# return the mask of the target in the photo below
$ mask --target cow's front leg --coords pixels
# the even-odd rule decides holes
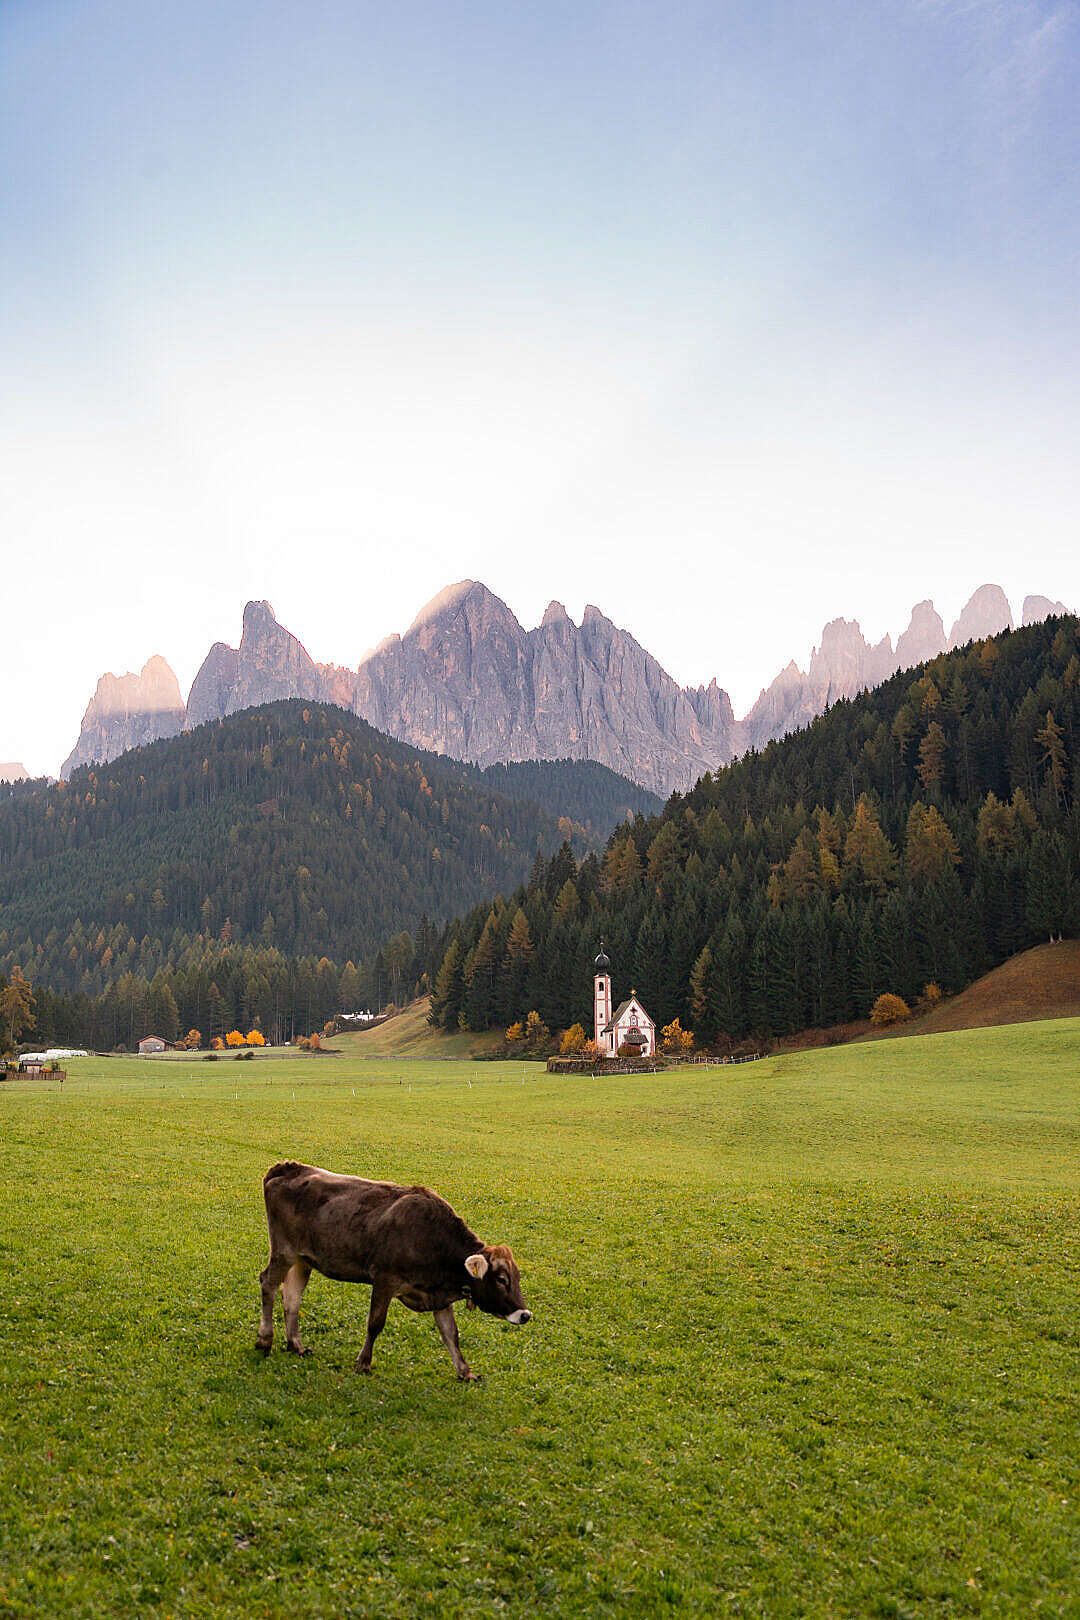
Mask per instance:
[[[306,1354],[299,1335],[299,1314],[301,1300],[310,1276],[310,1268],[303,1260],[297,1260],[289,1270],[282,1285],[282,1295],[286,1327],[286,1349],[301,1356]]]
[[[355,1371],[367,1374],[371,1372],[373,1349],[375,1340],[384,1327],[388,1310],[393,1294],[391,1290],[376,1283],[373,1287],[365,1340],[355,1366]]]
[[[290,1260],[272,1254],[260,1277],[261,1299],[261,1314],[256,1344],[257,1348],[266,1356],[271,1352],[273,1339],[273,1316],[276,1294],[290,1266]]]
[[[463,1381],[480,1381],[480,1376],[472,1371],[462,1354],[460,1349],[457,1325],[452,1305],[434,1312],[434,1319],[444,1343],[452,1359],[458,1378]]]

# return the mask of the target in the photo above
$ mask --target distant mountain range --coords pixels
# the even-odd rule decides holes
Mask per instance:
[[[22,763],[12,762],[0,763],[0,782],[11,782],[28,780],[28,773]]]
[[[506,604],[481,583],[463,580],[430,601],[403,635],[391,635],[363,658],[356,669],[317,663],[262,600],[246,604],[239,647],[216,642],[200,667],[185,704],[172,668],[158,654],[137,674],[103,675],[84,715],[79,739],[60,771],[65,780],[80,765],[104,762],[131,748],[272,700],[294,698],[333,702],[356,713],[379,730],[418,748],[483,765],[553,758],[593,759],[662,797],[689,788],[704,772],[805,724],[833,703],[956,646],[1013,628],[1012,608],[1000,587],[988,583],[975,592],[948,634],[931,600],[918,603],[894,645],[889,635],[872,647],[854,619],[827,623],[805,673],[792,661],[780,672],[742,720],[736,720],[729,696],[717,683],[682,689],[632,636],[590,605],[577,626],[559,602],[550,603],[539,626],[526,631]],[[1024,625],[1070,610],[1044,596],[1027,596],[1021,613]]]

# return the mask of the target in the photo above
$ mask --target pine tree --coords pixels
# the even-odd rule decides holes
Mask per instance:
[[[485,1030],[497,1021],[498,1011],[497,979],[502,957],[499,933],[500,918],[498,908],[492,905],[476,948],[470,955],[466,977],[464,1001],[459,1021],[464,1020],[464,1027],[476,1031]]]
[[[944,781],[948,742],[945,732],[937,720],[932,720],[919,746],[919,762],[918,773],[924,787],[930,790],[940,789]]]
[[[882,892],[897,876],[897,861],[894,849],[882,830],[877,813],[864,794],[858,801],[854,820],[846,839],[844,849],[844,869],[853,873],[875,891]]]
[[[948,865],[957,865],[960,859],[959,848],[951,830],[937,809],[915,800],[908,815],[905,857],[905,869],[907,877],[916,884],[932,881],[942,876]]]
[[[447,1029],[457,1029],[464,994],[463,955],[460,941],[455,937],[450,941],[438,970],[428,1019],[433,1025]]]
[[[513,916],[501,968],[500,981],[501,1021],[520,1016],[524,1008],[522,1004],[529,986],[529,977],[534,951],[531,932],[525,912],[519,906]]]
[[[1029,862],[1026,901],[1026,917],[1034,935],[1052,941],[1060,937],[1069,925],[1073,910],[1073,883],[1064,841],[1058,833],[1039,830],[1033,835]]]
[[[713,962],[713,953],[710,946],[706,945],[696,958],[690,976],[690,1003],[697,1027],[707,1036],[711,1033],[712,986],[711,977]]]
[[[0,1018],[9,1050],[14,1050],[24,1032],[33,1028],[35,1024],[35,998],[30,984],[19,965],[12,968],[9,980],[0,990]]]
[[[1056,807],[1060,807],[1064,799],[1066,779],[1066,752],[1062,728],[1058,725],[1052,712],[1048,710],[1044,727],[1036,733],[1035,741],[1041,748],[1040,762],[1045,767],[1045,780]]]

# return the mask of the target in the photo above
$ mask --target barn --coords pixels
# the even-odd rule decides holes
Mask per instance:
[[[139,1042],[138,1049],[140,1055],[145,1056],[155,1055],[166,1050],[166,1041],[156,1036],[149,1036]]]

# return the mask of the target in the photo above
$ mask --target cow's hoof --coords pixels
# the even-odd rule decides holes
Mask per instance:
[[[483,1382],[483,1376],[471,1370],[468,1370],[458,1375],[460,1381],[470,1383],[478,1383]]]
[[[294,1344],[286,1343],[286,1349],[288,1352],[302,1357],[307,1356],[310,1352],[309,1348],[298,1344]]]
[[[257,1352],[266,1358],[270,1354],[272,1347],[272,1341],[268,1342],[257,1341],[255,1347]]]
[[[355,1372],[360,1375],[371,1376],[372,1372],[372,1368],[370,1364],[363,1364],[359,1362],[355,1364]]]

